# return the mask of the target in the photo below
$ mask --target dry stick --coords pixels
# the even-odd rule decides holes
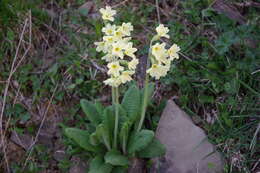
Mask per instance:
[[[0,117],[0,130],[1,140],[1,144],[3,148],[4,157],[6,164],[8,173],[9,171],[10,173],[9,166],[6,153],[6,146],[4,144],[4,140],[5,134],[3,132],[3,119],[4,109],[5,111],[6,100],[10,84],[11,80],[12,77],[14,73],[17,69],[18,66],[15,67],[16,62],[18,57],[18,55],[22,42],[24,36],[25,30],[28,24],[28,18],[27,18],[24,23],[23,29],[21,34],[20,37],[18,45],[16,51],[14,59],[11,66],[11,70],[8,77],[6,86],[4,92],[3,102]],[[24,54],[24,58],[28,52],[27,50]],[[20,65],[20,64],[21,63],[17,64]]]
[[[160,16],[160,12],[158,0],[156,0],[156,5],[157,15],[158,23],[161,24]]]
[[[119,3],[112,6],[112,8],[115,8],[120,6],[126,3],[128,0],[124,0],[126,1],[123,1]]]
[[[47,116],[47,114],[49,110],[51,104],[53,100],[55,94],[58,87],[58,83],[57,83],[54,90],[49,102],[45,111],[43,115],[43,118],[40,125],[34,140],[32,144],[30,145],[29,150],[30,150],[27,158],[26,159],[26,160],[23,166],[22,171],[24,170],[30,157],[33,150],[38,138],[43,125]]]

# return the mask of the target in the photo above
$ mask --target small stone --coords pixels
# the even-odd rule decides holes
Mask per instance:
[[[204,131],[199,127],[194,124],[189,116],[178,107],[173,101],[169,100],[166,107],[163,112],[156,132],[156,136],[166,147],[167,151],[165,156],[160,158],[154,159],[154,163],[153,167],[151,171],[153,173],[197,173],[219,173],[223,172],[223,163],[221,157],[219,153],[215,151],[214,146],[208,141]]]

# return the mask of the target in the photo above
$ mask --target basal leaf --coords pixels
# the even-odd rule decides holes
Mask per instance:
[[[84,99],[81,99],[80,103],[81,107],[83,110],[83,111],[91,122],[95,125],[98,125],[101,121],[101,116],[97,110],[95,105],[88,101]]]
[[[128,168],[127,166],[122,167],[124,166],[116,166],[118,167],[114,167],[112,172],[115,173],[126,173]]]
[[[129,134],[129,131],[131,127],[131,123],[130,122],[127,122],[123,123],[123,124],[120,130],[119,137],[121,146],[124,152],[126,152],[126,148]]]
[[[90,136],[88,132],[85,130],[83,130],[75,128],[66,128],[65,130],[65,134],[74,141],[81,147],[88,151],[97,152],[99,149],[96,147],[90,144],[89,137]]]
[[[113,168],[113,166],[109,164],[104,162],[103,157],[100,155],[96,156],[90,163],[89,169],[89,173],[111,173]]]
[[[139,151],[143,149],[152,141],[154,136],[154,132],[150,130],[141,130],[141,131],[136,133],[132,135],[131,135],[128,146],[128,151],[129,153],[133,153],[137,151]]]
[[[120,153],[119,151],[115,150],[110,150],[112,151],[107,152],[104,158],[105,158],[105,162],[115,166],[126,166],[130,163],[129,162],[128,158]]]
[[[141,105],[141,98],[139,89],[134,85],[133,86],[129,88],[125,94],[123,99],[122,102],[122,107],[126,110],[128,118],[129,117],[133,122],[137,117],[139,113],[140,115]]]
[[[154,138],[151,143],[148,144],[150,145],[148,145],[142,150],[138,152],[138,156],[142,158],[151,158],[163,156],[165,154],[166,150],[165,146],[163,144],[162,145],[158,139]]]

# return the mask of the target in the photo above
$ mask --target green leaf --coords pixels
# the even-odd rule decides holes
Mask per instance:
[[[124,123],[123,123],[122,127],[121,127],[119,135],[120,143],[124,152],[126,151],[126,147],[128,139],[129,133],[129,131],[131,127],[131,123],[130,122],[126,122]]]
[[[105,158],[105,162],[115,166],[126,166],[130,163],[129,162],[128,158],[120,153],[119,151],[115,150],[110,150],[112,151],[107,152],[104,158]]]
[[[99,140],[103,142],[103,144],[108,148],[106,149],[111,149],[111,142],[112,140],[110,138],[109,131],[106,129],[104,124],[99,124],[96,129],[97,137],[98,135]]]
[[[90,121],[95,125],[98,125],[101,121],[101,116],[98,112],[95,105],[88,101],[84,99],[81,99],[80,104],[84,112],[87,116]]]
[[[85,130],[83,130],[75,128],[66,128],[65,130],[65,134],[79,145],[79,146],[88,151],[97,152],[99,149],[90,144],[89,137],[90,136],[88,132]]]
[[[96,145],[100,144],[99,136],[98,136],[96,132],[95,132],[91,134],[90,137],[90,143],[95,146]]]
[[[129,167],[124,166],[126,167],[119,166],[121,167],[118,166],[112,169],[114,170],[111,172],[116,173],[126,173],[128,168]]]
[[[148,86],[148,103],[151,99],[152,95],[153,95],[155,86],[154,83],[149,83]]]
[[[103,114],[103,122],[105,130],[107,131],[109,135],[109,139],[112,140],[114,128],[115,119],[115,115],[114,111],[113,106],[108,106],[110,107],[106,107]]]
[[[95,105],[96,109],[100,116],[101,115],[102,117],[104,109],[104,108],[102,104],[98,101],[95,101]]]
[[[127,115],[132,121],[136,120],[137,117],[140,112],[141,108],[141,98],[139,89],[134,85],[127,90],[122,101],[122,107],[126,110],[127,114]]]
[[[150,130],[141,130],[141,131],[136,133],[136,134],[131,135],[128,146],[128,151],[129,153],[133,153],[137,151],[139,151],[143,149],[152,141],[154,136],[154,132]]]
[[[162,145],[158,139],[154,138],[152,142],[146,147],[142,150],[138,152],[138,156],[142,158],[151,158],[163,156],[165,154],[166,150],[165,146],[163,144]]]
[[[103,157],[100,155],[98,156],[96,156],[90,163],[89,169],[89,173],[110,173],[112,172],[113,166],[107,163],[104,163]]]

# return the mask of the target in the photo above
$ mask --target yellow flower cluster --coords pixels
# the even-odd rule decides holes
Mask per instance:
[[[108,70],[107,74],[111,77],[103,82],[106,84],[116,88],[120,85],[132,80],[132,76],[135,72],[136,67],[139,62],[134,53],[138,50],[133,47],[133,43],[129,41],[131,41],[131,32],[133,31],[133,27],[131,23],[124,23],[119,26],[107,22],[110,21],[114,21],[114,17],[113,17],[116,13],[116,11],[111,9],[108,5],[104,10],[104,8],[100,9],[105,25],[102,29],[103,34],[104,32],[103,40],[100,42],[95,42],[96,47],[96,51],[105,53],[105,56],[101,57],[109,64],[107,64]]]
[[[151,67],[147,70],[147,73],[152,77],[153,77],[158,80],[161,77],[165,76],[170,69],[171,62],[175,59],[179,59],[179,57],[178,53],[180,50],[180,48],[175,44],[174,44],[168,49],[164,48],[166,47],[166,43],[157,43],[151,46],[151,59],[152,63]],[[169,29],[162,24],[161,24],[156,28],[157,34],[158,35],[154,36],[154,41],[159,40],[161,37],[170,38],[168,34],[167,34],[169,31]]]

